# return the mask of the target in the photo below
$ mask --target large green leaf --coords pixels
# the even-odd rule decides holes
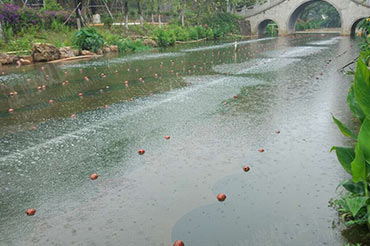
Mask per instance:
[[[355,158],[351,165],[352,174],[353,178],[352,177],[353,182],[357,182],[362,181],[366,182],[366,178],[367,174],[365,158],[363,153],[360,147],[360,143],[359,142],[356,144],[355,153]]]
[[[345,147],[333,146],[331,150],[331,151],[335,150],[336,152],[337,157],[339,161],[345,170],[350,174],[352,174],[351,165],[351,164],[355,157],[355,153],[353,148],[347,147]]]
[[[358,61],[355,76],[355,82],[354,87],[355,95],[356,99],[362,110],[364,114],[368,117],[370,117],[370,83],[369,78],[370,80],[370,72],[367,66],[362,60],[363,59],[358,59]]]
[[[368,199],[368,197],[354,197],[350,198],[346,198],[345,200],[348,207],[353,216],[354,217],[355,217],[362,207],[366,206],[366,203]]]
[[[355,97],[354,88],[354,86],[353,83],[348,93],[347,100],[347,102],[352,112],[356,118],[358,118],[362,123],[365,117],[365,116]]]
[[[332,117],[335,123],[338,127],[340,131],[341,131],[343,135],[354,139],[357,139],[356,135],[350,130],[340,121],[332,115]]]
[[[366,118],[361,125],[360,132],[359,130],[358,142],[363,153],[365,158],[365,160],[369,161],[370,159],[370,119]],[[369,97],[370,99],[370,95],[369,93]]]
[[[348,179],[350,180],[346,180],[342,182],[341,181],[341,185],[348,191],[355,194],[363,195],[365,192],[364,187],[364,183],[362,182],[354,183],[352,180]]]

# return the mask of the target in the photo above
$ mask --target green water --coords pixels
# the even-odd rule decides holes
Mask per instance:
[[[100,59],[59,64],[42,64],[25,67],[2,68],[3,74],[0,78],[0,245],[171,245],[176,240],[183,240],[187,246],[228,245],[342,245],[346,240],[337,225],[338,217],[335,211],[328,207],[328,201],[335,196],[335,187],[345,176],[333,153],[328,153],[332,145],[347,144],[332,122],[330,112],[350,125],[354,125],[345,103],[345,96],[350,84],[349,78],[336,70],[357,56],[357,48],[349,38],[319,35],[303,35],[290,37],[240,41],[236,50],[233,43],[202,43],[120,57],[106,57]],[[216,200],[217,193],[226,193],[227,199],[222,204]],[[36,216],[25,216],[25,209],[36,207]],[[100,178],[91,182],[89,175],[96,172]],[[252,170],[245,174],[241,168],[248,164]],[[147,152],[141,156],[136,153],[141,147]],[[264,148],[266,152],[258,153],[257,148]],[[9,96],[15,90],[17,95]]]

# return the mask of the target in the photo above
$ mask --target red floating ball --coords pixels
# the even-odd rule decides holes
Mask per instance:
[[[29,216],[31,216],[35,215],[36,211],[34,208],[31,208],[26,210],[26,214]]]
[[[9,113],[13,113],[14,111],[14,109],[13,108],[9,108],[8,111]]]
[[[223,193],[221,193],[217,195],[217,197],[218,201],[222,202],[226,199],[226,195]]]
[[[78,93],[78,96],[81,96],[79,97],[83,96],[83,93],[79,92],[81,93]]]
[[[280,134],[280,130],[276,130],[275,132],[276,134]]]
[[[173,246],[184,246],[185,245],[183,241],[179,240],[178,240],[174,242]]]
[[[264,149],[263,148],[259,148],[258,151],[260,152],[264,152]]]
[[[71,118],[75,118],[76,116],[77,115],[73,114],[72,113]]]
[[[250,167],[249,166],[245,166],[244,165],[243,170],[246,172],[250,171]]]
[[[90,179],[92,180],[96,180],[97,179],[99,175],[95,173],[94,173],[90,175]]]
[[[170,136],[165,136],[165,139],[168,140],[170,139]]]
[[[138,151],[139,155],[143,155],[145,152],[145,150],[143,149],[139,149]]]
[[[47,102],[49,102],[49,104],[53,104],[55,102],[51,99]]]

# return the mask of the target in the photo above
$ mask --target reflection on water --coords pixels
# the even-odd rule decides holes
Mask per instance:
[[[344,173],[329,150],[331,146],[344,141],[329,118],[331,112],[348,122],[350,114],[345,106],[345,95],[349,85],[348,79],[335,70],[351,59],[356,52],[347,52],[338,59],[333,58],[351,48],[352,41],[346,38],[306,35],[242,41],[235,52],[233,43],[205,43],[181,46],[162,52],[150,52],[124,57],[115,57],[61,64],[47,64],[16,68],[8,68],[0,78],[0,216],[1,245],[168,245],[179,239],[190,245],[337,245],[343,241],[339,231],[331,228],[331,224],[336,215],[327,205]],[[35,217],[26,217],[24,210],[34,206],[37,210]],[[215,198],[218,193],[227,193],[227,200],[220,204]],[[89,175],[95,172],[100,175],[97,181],[89,181]],[[250,173],[244,173],[241,167],[247,164],[251,166]],[[144,148],[146,152],[142,157],[136,153],[139,148]],[[256,150],[261,147],[266,150],[263,154]],[[278,135],[273,132],[278,129],[282,132]],[[163,138],[167,135],[171,136],[170,141]]]

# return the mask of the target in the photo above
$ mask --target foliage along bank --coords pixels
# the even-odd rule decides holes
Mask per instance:
[[[2,64],[15,63],[18,59],[18,55],[29,55],[35,43],[47,43],[52,45],[59,49],[65,47],[72,49],[87,50],[102,54],[109,46],[113,45],[118,47],[119,52],[135,52],[149,49],[153,47],[165,47],[173,45],[178,41],[183,42],[197,40],[213,40],[221,38],[231,33],[239,34],[239,19],[235,15],[225,12],[215,13],[211,15],[202,15],[200,20],[203,25],[190,25],[182,26],[178,19],[172,19],[169,24],[160,26],[144,23],[141,25],[131,25],[127,28],[122,26],[113,26],[111,22],[102,27],[86,27],[78,31],[76,28],[76,16],[70,14],[71,11],[62,10],[60,6],[55,4],[47,5],[42,10],[36,10],[26,7],[21,7],[9,4],[0,4],[0,20],[2,24],[4,38],[0,42],[0,50],[4,52],[12,52],[17,54],[13,55],[2,54]],[[45,1],[47,3],[54,1]]]
[[[341,186],[347,191],[334,203],[344,219],[346,225],[367,225],[370,231],[370,195],[369,191],[370,185],[370,73],[369,69],[370,53],[370,18],[366,18],[359,24],[360,31],[357,35],[361,38],[360,45],[360,54],[354,76],[347,98],[347,102],[354,116],[360,122],[360,129],[358,134],[352,131],[341,122],[333,116],[333,120],[343,135],[351,139],[355,142],[355,146],[344,147],[336,146],[332,148],[336,153],[339,162],[351,178],[341,182],[338,187]]]

